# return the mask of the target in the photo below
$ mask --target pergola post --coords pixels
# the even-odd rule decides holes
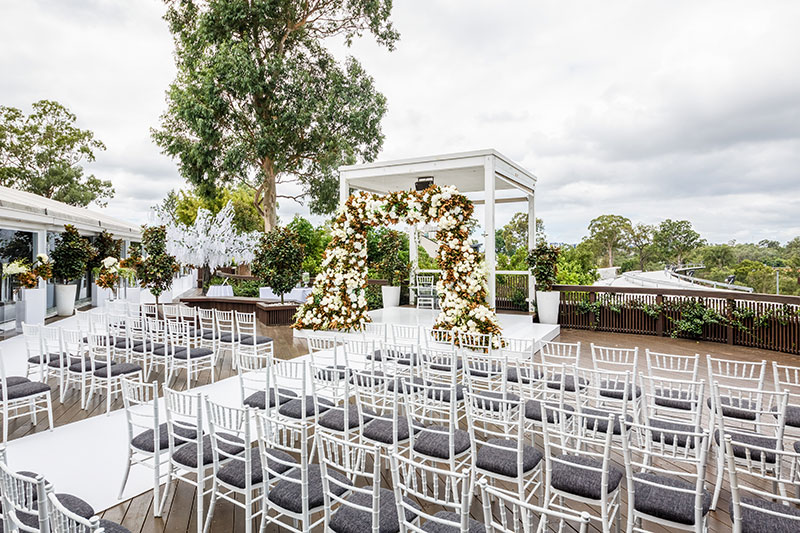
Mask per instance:
[[[409,279],[409,286],[413,286],[416,285],[416,280],[415,276],[419,269],[419,260],[417,234],[416,226],[410,225],[408,230],[409,244],[409,260],[411,264]],[[409,292],[409,301],[410,305],[415,305],[415,291],[410,289]]]
[[[536,246],[536,225],[535,202],[535,198],[534,194],[527,195],[528,213],[528,249],[533,250]],[[533,275],[529,269],[528,280],[528,285],[529,293],[528,297],[529,305],[529,311],[532,311],[535,298],[535,280]]]
[[[485,156],[484,165],[484,172],[485,214],[484,218],[485,232],[484,239],[485,259],[488,275],[488,281],[487,302],[491,308],[495,308],[496,272],[495,228],[495,159],[493,155]]]
[[[347,178],[345,173],[341,171],[340,176],[340,182],[339,186],[340,198],[340,206],[345,204],[349,196],[349,186]]]

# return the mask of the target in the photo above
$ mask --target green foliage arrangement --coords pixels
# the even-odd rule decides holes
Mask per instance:
[[[143,226],[142,246],[147,255],[137,270],[137,274],[141,287],[148,288],[158,304],[160,295],[171,288],[174,275],[180,270],[180,266],[174,257],[166,252],[166,228],[162,226]]]
[[[528,256],[528,264],[531,269],[537,284],[537,290],[544,291],[553,291],[553,285],[557,282],[558,266],[558,260],[560,252],[560,247],[541,242],[535,249],[531,250]]]
[[[32,104],[32,113],[26,116],[19,108],[0,106],[0,185],[18,189],[73,205],[84,207],[94,202],[102,207],[106,204],[105,200],[114,196],[114,190],[110,181],[99,179],[92,175],[85,175],[81,163],[95,161],[95,150],[105,150],[105,145],[94,137],[93,132],[75,127],[76,116],[56,101],[41,100]]]
[[[76,228],[71,225],[65,225],[64,230],[57,238],[55,248],[50,256],[53,262],[53,276],[58,283],[67,284],[73,282],[86,274],[89,261],[98,253],[88,240],[81,236]]]
[[[280,294],[282,304],[284,300],[284,294],[290,291],[302,278],[302,266],[305,253],[305,246],[300,243],[296,233],[289,228],[279,227],[263,235],[251,267],[253,274],[276,294]]]
[[[319,272],[324,251],[331,239],[327,226],[320,226],[316,228],[306,219],[298,215],[286,226],[296,233],[298,238],[299,242],[305,246],[305,255],[302,266],[302,271],[307,272],[312,276],[316,276]]]
[[[391,48],[399,36],[389,20],[392,0],[251,1],[223,0],[208,2],[166,0],[166,18],[175,43],[176,78],[167,91],[167,108],[153,137],[164,152],[178,160],[180,173],[197,188],[200,196],[212,196],[217,186],[246,176],[255,192],[255,202],[267,231],[276,226],[277,187],[284,177],[291,176],[304,186],[312,213],[329,213],[336,208],[338,184],[337,169],[341,164],[374,159],[384,143],[380,123],[386,111],[386,101],[362,66],[351,56],[342,64],[324,47],[327,40],[337,38],[348,44],[361,35],[372,34],[378,43]]]
[[[396,286],[407,280],[410,274],[410,266],[407,253],[408,239],[406,235],[394,230],[382,228],[368,234],[368,254],[369,268],[378,278],[387,280],[389,285]]]
[[[94,240],[93,245],[96,251],[95,256],[88,262],[88,268],[93,271],[100,268],[103,260],[108,257],[112,257],[119,260],[122,252],[122,240],[114,239],[112,235],[107,230],[103,230]]]
[[[259,290],[261,283],[257,280],[229,278],[226,283],[231,286],[234,296],[241,297],[259,297]],[[207,291],[208,287],[214,285],[221,285],[226,279],[219,276],[216,276],[211,278],[208,284],[204,287]]]

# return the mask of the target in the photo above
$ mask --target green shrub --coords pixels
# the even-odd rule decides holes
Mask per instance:
[[[284,294],[289,292],[302,278],[302,266],[305,253],[305,246],[299,242],[297,235],[294,231],[288,228],[276,228],[262,236],[261,240],[251,267],[254,276],[258,278],[265,286],[270,287],[275,294],[280,294],[282,303],[284,303]]]
[[[553,286],[556,282],[558,270],[558,258],[561,248],[541,242],[535,249],[531,250],[528,256],[528,263],[534,275],[537,286],[537,290],[544,291],[552,291]]]
[[[70,283],[82,277],[87,271],[88,263],[97,252],[89,241],[80,235],[75,227],[71,225],[66,225],[65,230],[57,239],[55,248],[52,253],[53,267],[53,275],[58,283]]]

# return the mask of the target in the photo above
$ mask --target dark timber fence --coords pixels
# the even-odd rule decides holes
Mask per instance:
[[[554,289],[561,292],[560,311],[560,326],[569,328],[660,336],[674,336],[767,349],[800,355],[800,297],[725,291],[647,288],[555,285]],[[686,334],[679,329],[686,307],[697,303],[712,311],[708,315],[718,317],[717,321],[704,321],[701,335]]]

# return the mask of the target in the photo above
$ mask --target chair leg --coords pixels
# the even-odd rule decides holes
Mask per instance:
[[[46,397],[47,411],[49,430],[51,433],[54,428],[54,424],[52,406],[52,402],[49,393]]]
[[[162,496],[161,500],[158,504],[158,514],[155,516],[161,516],[163,512],[169,494],[170,494],[173,482],[174,472],[174,466],[170,463],[168,470],[167,479],[165,486],[164,492]]]
[[[158,449],[153,457],[154,465],[153,469],[154,473],[153,498],[154,505],[153,506],[154,517],[160,517],[160,505],[158,505],[160,501],[160,463],[161,453]]]
[[[213,517],[217,494],[216,485],[215,481],[212,486],[211,498],[208,511],[206,515],[205,521],[203,525],[202,533],[208,533],[210,526],[211,521]],[[202,498],[202,490],[200,490],[198,497]]]
[[[715,446],[717,460],[716,465],[717,470],[715,483],[714,492],[710,509],[712,511],[716,510],[716,508],[721,491],[721,487],[725,470],[724,465],[724,455],[722,446]]]
[[[127,462],[125,471],[119,493],[118,497],[121,501],[128,479],[132,464],[132,452],[129,445]],[[154,501],[158,501],[157,495],[154,495]]]
[[[108,372],[109,376],[106,380],[106,416],[110,416],[111,404],[111,390],[112,392],[110,373],[110,368]]]
[[[35,398],[31,398],[29,401],[29,408],[31,415],[32,422],[34,426],[38,423],[38,416],[36,406],[36,402]]]

